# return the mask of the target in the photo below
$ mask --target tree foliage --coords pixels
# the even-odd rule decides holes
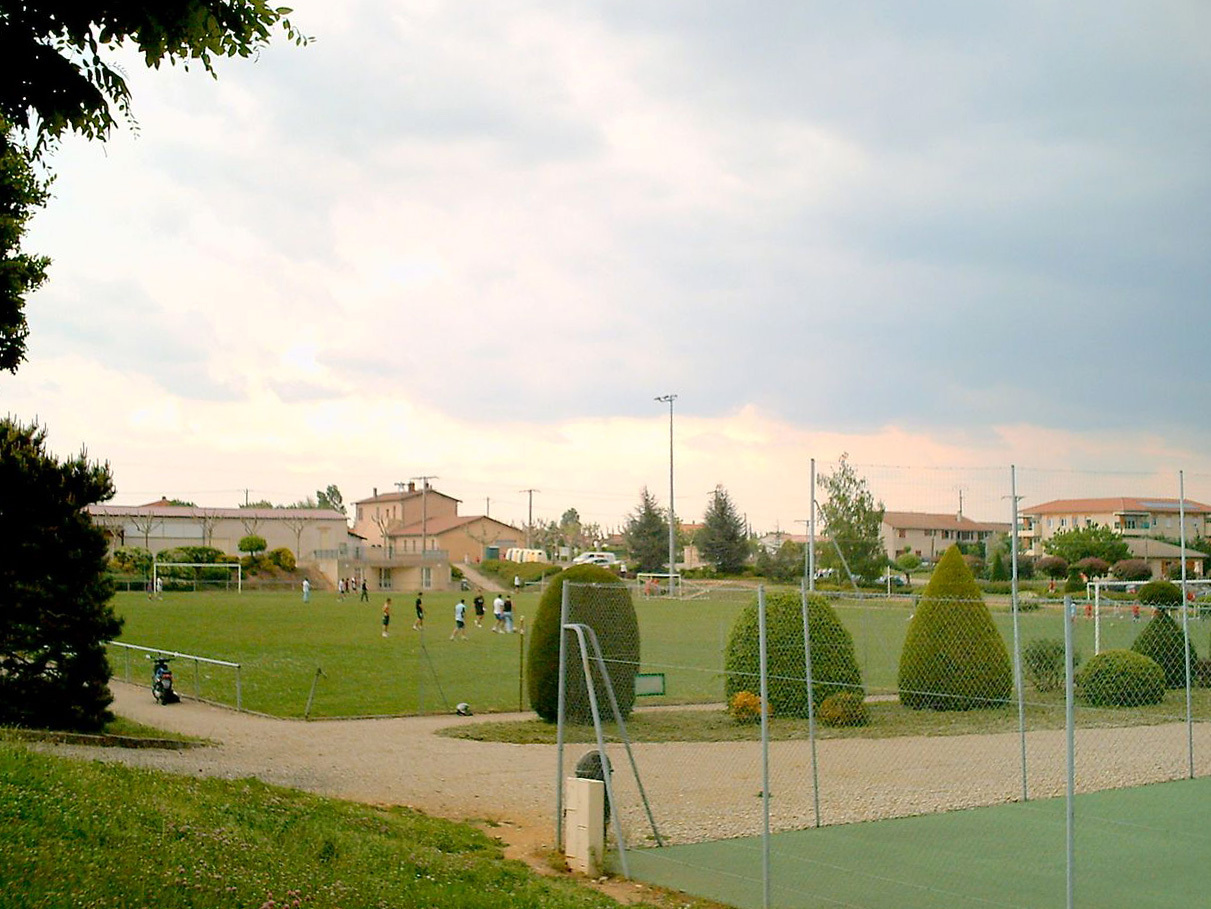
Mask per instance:
[[[253,558],[259,553],[267,550],[267,542],[265,538],[259,535],[250,534],[241,538],[237,544],[239,551],[249,553],[249,556]]]
[[[0,331],[0,368],[14,373],[25,357],[28,326],[24,311],[24,299],[44,282],[49,259],[20,252],[26,221],[46,200],[46,185],[35,177],[30,165],[65,132],[75,132],[90,139],[106,139],[120,116],[132,122],[130,91],[121,67],[105,58],[121,45],[136,46],[148,67],[158,68],[162,63],[196,63],[213,75],[217,58],[254,55],[277,31],[299,44],[308,42],[286,18],[290,10],[262,0],[96,0],[86,3],[69,0],[7,0],[0,5]]]
[[[317,491],[316,495],[317,507],[332,510],[346,515],[346,507],[343,502],[343,497],[338,487],[334,484],[329,484],[325,490]]]
[[[823,568],[833,568],[844,577],[845,568],[835,553],[838,548],[855,578],[874,579],[881,575],[888,562],[880,533],[884,512],[883,504],[875,500],[868,487],[866,480],[858,475],[848,461],[848,454],[843,454],[836,469],[830,474],[823,476],[819,482],[827,494],[827,500],[819,506],[825,523],[824,530],[836,548],[824,546],[820,553],[820,562]]]
[[[1127,542],[1112,529],[1103,525],[1076,527],[1060,531],[1042,543],[1044,550],[1050,555],[1062,558],[1070,565],[1086,558],[1098,558],[1109,564],[1128,558],[1130,554]]]
[[[1198,662],[1198,655],[1192,642],[1188,642],[1182,628],[1168,611],[1159,609],[1130,647],[1131,651],[1154,660],[1162,669],[1165,687],[1172,689],[1184,688],[1186,683],[1186,649],[1189,648],[1189,660],[1192,667]],[[1180,604],[1180,590],[1177,599]]]
[[[262,0],[96,0],[87,4],[56,0],[27,0],[4,3],[0,15],[0,58],[6,62],[8,75],[0,83],[0,115],[22,130],[36,133],[40,142],[53,141],[69,130],[91,139],[106,139],[120,116],[131,120],[131,95],[122,69],[105,58],[121,45],[134,45],[142,55],[146,66],[158,69],[162,63],[196,63],[213,76],[215,60],[222,57],[250,57],[267,44],[277,29],[298,44],[308,41],[285,18],[291,11]]]
[[[106,541],[103,531],[92,523],[85,507],[111,498],[114,492],[109,467],[88,462],[86,453],[61,462],[45,451],[45,431],[37,426],[25,426],[6,418],[0,421],[0,545],[0,724],[89,731],[102,728],[112,717],[107,708],[113,699],[107,687],[110,674],[104,644],[120,632],[121,624],[109,603],[113,589],[106,573]]]
[[[668,562],[668,541],[669,525],[665,515],[648,489],[644,487],[641,492],[641,500],[637,508],[628,519],[624,532],[624,538],[629,556],[635,570],[641,572],[660,572]]]
[[[740,571],[746,560],[748,549],[743,518],[738,512],[724,487],[717,485],[704,515],[703,526],[698,536],[698,545],[702,557],[713,565],[718,572],[732,574]]]
[[[898,679],[901,703],[912,709],[957,710],[1001,706],[1012,694],[1013,674],[1007,649],[982,598],[981,592],[957,547],[951,546],[938,563],[910,622],[901,656]]]
[[[28,329],[24,310],[26,297],[38,289],[45,280],[50,259],[21,252],[21,243],[29,222],[36,210],[44,206],[48,197],[47,184],[39,180],[35,174],[29,154],[14,139],[8,124],[0,115],[0,369],[15,373],[25,358]]]
[[[771,580],[790,581],[803,577],[805,569],[805,546],[793,540],[785,540],[772,556],[764,546],[759,546],[755,564],[756,573]]]

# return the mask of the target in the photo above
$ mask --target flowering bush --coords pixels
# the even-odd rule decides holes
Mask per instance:
[[[729,702],[729,713],[737,723],[755,723],[760,720],[761,700],[757,695],[747,691],[740,691],[733,695]],[[767,706],[767,716],[772,715],[772,708]]]

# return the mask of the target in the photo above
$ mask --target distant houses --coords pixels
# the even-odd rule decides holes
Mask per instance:
[[[905,552],[911,552],[929,562],[935,561],[954,543],[985,543],[997,535],[1008,535],[1011,530],[1011,522],[979,522],[957,513],[934,513],[899,511],[885,511],[881,528],[881,534],[888,559],[893,561]]]

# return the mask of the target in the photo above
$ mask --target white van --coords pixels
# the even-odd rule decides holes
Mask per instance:
[[[581,553],[571,561],[573,565],[586,563],[597,564],[609,567],[621,562],[619,558],[615,553],[602,551],[592,551]]]

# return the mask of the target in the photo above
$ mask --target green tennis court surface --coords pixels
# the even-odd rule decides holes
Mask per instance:
[[[923,816],[835,826],[776,834],[771,838],[771,905],[784,909],[807,907],[862,907],[868,909],[927,909],[963,907],[1064,907],[1066,894],[1065,801],[1061,798]],[[1197,779],[1079,795],[1075,807],[1076,905],[1093,909],[1163,909],[1211,905],[1211,779]],[[632,877],[748,909],[762,907],[762,839],[758,837],[627,852]]]

